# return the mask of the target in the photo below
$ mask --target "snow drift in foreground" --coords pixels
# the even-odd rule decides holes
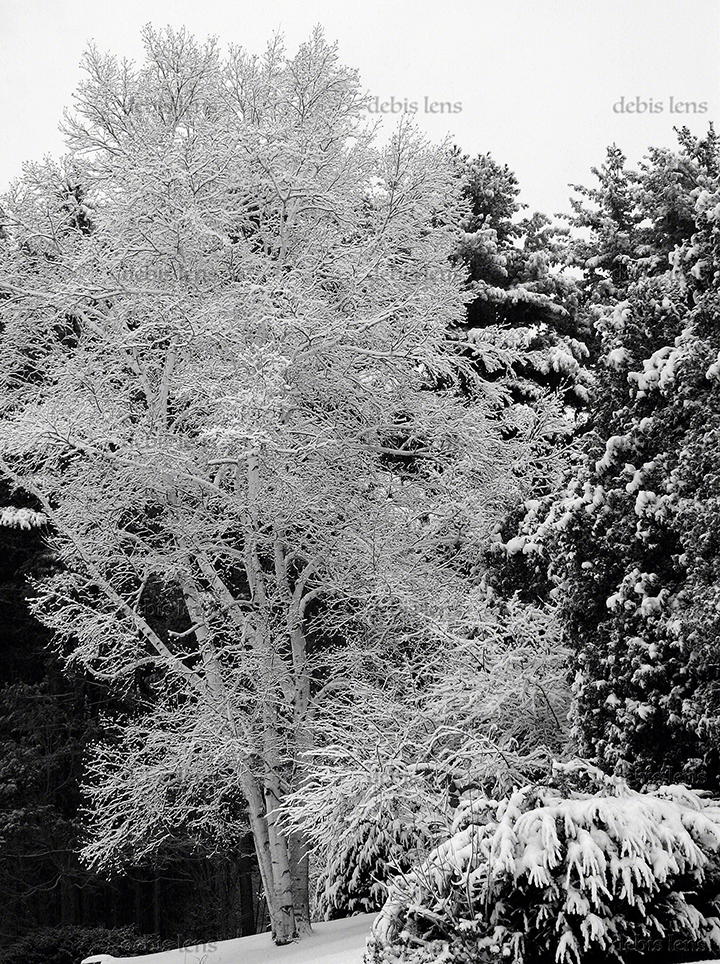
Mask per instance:
[[[116,958],[110,955],[102,954],[86,958],[81,964],[113,964],[116,960],[134,964],[362,964],[367,938],[376,915],[366,914],[342,920],[313,924],[313,935],[297,943],[279,947],[273,944],[269,933],[129,958]],[[695,964],[720,964],[720,960],[706,960]]]
[[[362,964],[363,956],[372,923],[376,915],[367,914],[330,922],[320,922],[313,925],[313,934],[299,942],[279,947],[274,944],[269,933],[200,945],[148,955],[125,958],[117,958],[106,954],[96,955],[85,959],[82,964],[109,964],[120,960],[134,964]]]

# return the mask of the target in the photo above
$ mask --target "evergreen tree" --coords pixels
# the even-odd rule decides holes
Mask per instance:
[[[577,669],[575,712],[576,734],[582,752],[637,781],[685,781],[716,789],[720,782],[717,750],[719,691],[717,638],[718,474],[716,469],[720,423],[718,297],[718,187],[718,139],[712,129],[702,141],[681,130],[679,153],[653,152],[641,173],[630,177],[632,204],[622,208],[622,218],[646,239],[630,257],[607,219],[581,250],[592,270],[604,266],[593,285],[601,359],[591,425],[582,442],[583,457],[579,472],[541,525],[529,517],[524,535],[506,549],[552,555]],[[615,180],[607,205],[620,220],[617,196],[628,199]]]
[[[472,343],[476,337],[487,338],[490,331],[497,347],[519,350],[519,357],[510,362],[510,385],[514,400],[532,404],[549,392],[559,392],[567,405],[576,408],[585,404],[589,381],[585,369],[587,332],[578,329],[576,314],[578,292],[575,280],[563,270],[567,257],[567,231],[553,225],[547,216],[536,212],[532,217],[518,217],[525,206],[518,201],[520,190],[516,177],[506,165],[501,166],[488,153],[471,160],[455,149],[452,156],[470,211],[461,223],[463,234],[454,257],[467,271],[469,300],[465,319],[457,330],[457,336]],[[499,369],[482,372],[489,377],[496,376]]]

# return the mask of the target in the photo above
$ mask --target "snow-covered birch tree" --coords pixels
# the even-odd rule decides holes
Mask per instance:
[[[69,658],[113,681],[142,675],[158,695],[163,721],[178,719],[176,741],[223,743],[245,799],[276,942],[289,942],[309,927],[306,856],[302,837],[277,823],[278,805],[303,781],[302,754],[311,748],[316,707],[352,686],[356,672],[389,665],[399,649],[437,646],[465,592],[465,572],[513,491],[522,445],[502,441],[491,397],[468,405],[451,387],[458,373],[473,379],[472,367],[453,355],[447,326],[463,317],[462,278],[447,267],[462,206],[446,149],[426,144],[404,123],[385,149],[375,148],[363,120],[363,96],[356,73],[341,66],[319,30],[289,59],[276,39],[260,58],[234,48],[223,57],[213,40],[201,45],[182,32],[146,30],[142,67],[89,50],[75,108],[65,119],[69,156],[61,163],[30,164],[4,200],[0,299],[3,400],[0,416],[0,467],[46,516],[61,570],[36,585],[35,611],[66,645]],[[114,838],[99,813],[88,857],[101,865],[110,856]],[[112,779],[110,761],[94,769],[93,780]]]

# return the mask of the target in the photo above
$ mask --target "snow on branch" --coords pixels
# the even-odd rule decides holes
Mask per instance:
[[[0,525],[12,528],[30,529],[44,526],[48,520],[44,513],[35,511],[24,507],[8,506],[0,507]]]
[[[581,760],[578,765],[557,765],[543,783],[527,784],[499,798],[485,795],[466,796],[458,808],[452,834],[409,873],[393,880],[385,906],[375,923],[366,961],[404,962],[485,960],[490,955],[501,955],[519,963],[554,959],[559,964],[574,964],[603,955],[621,962],[635,957],[648,942],[659,943],[670,953],[679,942],[692,945],[696,956],[720,951],[720,923],[717,898],[720,873],[720,802],[681,786],[663,786],[653,793],[634,792],[621,778],[609,778]]]

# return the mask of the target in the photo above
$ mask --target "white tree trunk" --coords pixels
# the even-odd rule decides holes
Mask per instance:
[[[277,802],[272,789],[266,787],[264,796],[255,778],[247,773],[242,777],[250,813],[250,820],[264,892],[267,902],[273,940],[279,945],[288,943],[310,932],[308,860],[303,851],[302,841],[295,835],[288,837],[279,828],[275,811]]]

